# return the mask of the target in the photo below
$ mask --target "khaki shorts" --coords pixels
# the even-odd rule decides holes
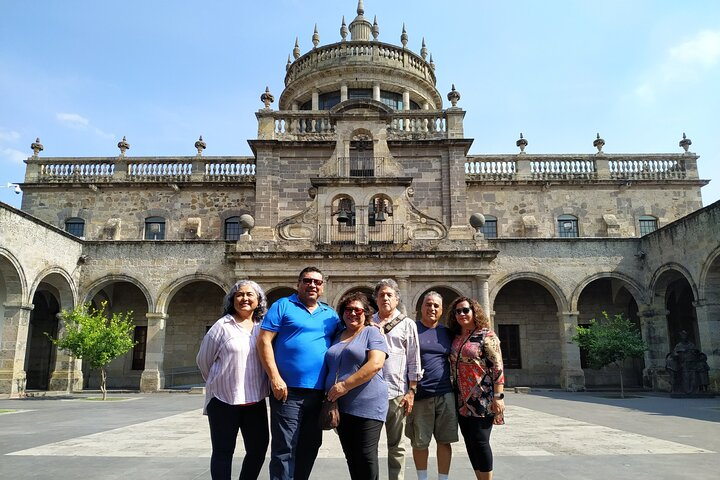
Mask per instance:
[[[417,450],[424,450],[428,448],[433,434],[437,443],[452,443],[458,441],[458,424],[454,393],[450,392],[440,396],[436,396],[415,401],[412,412],[407,418],[405,430],[405,435],[410,439],[412,447]]]

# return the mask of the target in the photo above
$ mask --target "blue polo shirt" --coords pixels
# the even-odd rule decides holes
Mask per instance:
[[[273,303],[264,317],[261,326],[263,330],[276,332],[273,348],[276,362],[280,375],[289,387],[316,389],[323,390],[326,373],[324,357],[341,322],[335,311],[326,304],[319,302],[312,314],[294,293]]]

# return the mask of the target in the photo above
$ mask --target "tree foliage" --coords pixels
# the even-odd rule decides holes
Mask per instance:
[[[641,333],[635,325],[620,313],[611,318],[604,310],[600,322],[595,319],[591,320],[589,327],[577,327],[577,333],[572,340],[587,350],[589,362],[592,368],[599,369],[608,366],[614,366],[618,369],[620,376],[621,397],[624,397],[622,370],[624,359],[641,357],[648,348],[647,344],[643,341]]]
[[[106,379],[106,366],[114,359],[126,353],[134,347],[133,335],[134,327],[132,312],[105,314],[106,302],[102,302],[100,309],[94,309],[90,303],[78,306],[71,310],[65,310],[61,313],[61,317],[64,322],[64,327],[61,338],[50,338],[58,348],[66,351],[75,357],[81,359],[93,369],[99,369],[101,373],[101,390],[103,394],[103,400],[107,398]]]

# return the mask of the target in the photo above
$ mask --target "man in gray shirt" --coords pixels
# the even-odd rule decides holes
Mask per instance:
[[[383,374],[388,386],[389,406],[385,425],[388,445],[388,468],[390,480],[400,480],[404,479],[405,461],[405,450],[402,444],[405,419],[412,410],[417,383],[422,377],[417,327],[415,322],[401,313],[397,308],[400,302],[399,285],[393,279],[382,279],[375,287],[374,296],[379,311],[373,317],[374,324],[382,330],[385,335],[388,346],[389,356],[383,365]]]

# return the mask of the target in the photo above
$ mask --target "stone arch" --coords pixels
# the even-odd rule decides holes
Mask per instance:
[[[602,278],[609,278],[612,280],[618,280],[622,282],[624,287],[628,290],[638,304],[647,302],[647,296],[640,284],[630,277],[618,272],[598,272],[587,277],[580,282],[570,296],[569,311],[577,311],[579,299],[584,289],[591,283]]]
[[[329,304],[332,308],[336,308],[340,301],[345,295],[358,291],[364,293],[368,298],[369,302],[371,306],[376,313],[377,309],[377,305],[373,297],[374,285],[372,284],[365,284],[363,285],[356,285],[344,288],[336,293],[332,299],[328,299]]]
[[[676,344],[680,339],[680,331],[686,331],[690,340],[697,345],[702,346],[702,340],[699,334],[695,305],[698,299],[697,286],[692,280],[692,276],[686,268],[679,264],[673,262],[664,265],[656,270],[651,282],[651,303],[657,307],[662,307],[666,317],[668,337],[667,349]]]
[[[291,295],[296,293],[296,289],[292,287],[282,286],[278,286],[266,290],[268,308],[275,302],[280,299]]]
[[[494,308],[495,299],[502,288],[509,283],[516,280],[528,280],[541,285],[552,295],[560,312],[569,310],[569,304],[560,286],[552,279],[544,275],[533,272],[518,272],[506,276],[500,279],[494,286],[489,293],[489,297],[491,308]]]
[[[168,306],[171,301],[173,296],[181,289],[187,285],[199,281],[206,281],[214,284],[221,288],[226,294],[229,290],[231,285],[228,285],[223,281],[211,275],[195,273],[195,274],[186,276],[174,280],[161,289],[157,302],[156,309],[156,313],[167,313]]]
[[[0,247],[0,293],[4,293],[4,298],[0,295],[0,310],[5,302],[20,305],[28,296],[28,288],[27,279],[24,271],[20,263],[10,251]]]
[[[415,312],[408,312],[408,316],[412,313],[415,315],[414,319],[419,320],[421,317],[421,308],[424,297],[429,291],[434,291],[440,294],[443,299],[443,309],[446,309],[449,304],[457,298],[465,294],[458,289],[448,285],[439,284],[427,287],[426,287],[415,296],[412,303],[414,306]],[[443,320],[447,312],[444,310],[442,316],[443,314]]]
[[[30,290],[30,295],[34,295],[42,283],[52,286],[58,296],[58,301],[63,308],[72,308],[77,304],[78,298],[78,293],[76,285],[69,274],[64,269],[57,267],[51,267],[44,270],[38,274],[37,279],[35,283]]]
[[[143,283],[131,276],[123,274],[110,274],[112,275],[107,275],[94,281],[86,288],[87,292],[84,298],[84,303],[90,302],[107,286],[114,283],[123,282],[129,283],[138,288],[142,293],[147,303],[147,311],[151,312],[155,311],[155,305],[152,297],[147,288]]]
[[[716,303],[720,303],[720,245],[707,256],[707,258],[702,265],[698,283],[698,300],[711,301]]]
[[[697,284],[692,280],[692,275],[687,268],[678,263],[670,262],[658,268],[655,272],[650,282],[649,290],[651,298],[657,295],[658,289],[666,289],[670,281],[672,281],[670,277],[673,277],[672,272],[675,272],[683,276],[692,288],[692,292],[695,298],[699,298]]]

